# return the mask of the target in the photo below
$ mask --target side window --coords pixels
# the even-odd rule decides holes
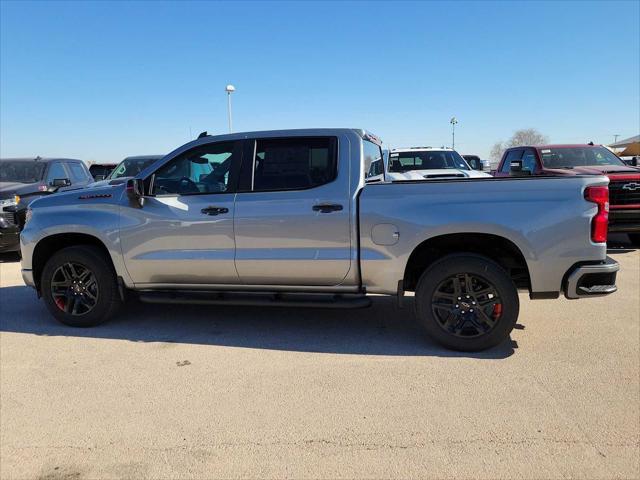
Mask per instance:
[[[286,190],[294,190],[312,188],[328,183],[335,179],[337,171],[337,140],[333,137],[317,138],[266,139],[257,141],[253,175],[253,191]]]
[[[534,149],[526,149],[522,158],[522,169],[527,170],[532,173],[534,173],[536,169],[536,155]]]
[[[234,156],[234,141],[210,144],[191,150],[180,155],[163,166],[155,172],[152,195],[160,195],[175,194],[182,195],[206,193],[226,193],[229,188],[229,176]]]
[[[363,166],[365,174],[365,181],[380,181],[384,179],[383,174],[383,169],[382,152],[380,146],[373,143],[367,140],[363,140]]]
[[[55,162],[50,163],[48,171],[46,180],[48,184],[55,179],[66,179],[70,178],[61,162]]]
[[[81,163],[77,162],[70,162],[66,164],[70,174],[72,183],[80,183],[88,181],[88,175],[84,167]]]
[[[505,173],[509,173],[510,172],[510,168],[511,162],[516,160],[520,160],[522,155],[522,149],[514,149],[516,150],[511,150],[509,151],[503,164],[501,170],[501,172]]]

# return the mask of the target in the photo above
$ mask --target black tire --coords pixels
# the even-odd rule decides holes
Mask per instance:
[[[629,233],[628,236],[630,241],[633,246],[637,246],[640,247],[640,233]]]
[[[503,268],[489,258],[473,254],[453,254],[442,258],[427,268],[420,278],[415,294],[415,303],[417,317],[429,336],[434,340],[448,348],[461,351],[478,351],[488,349],[501,343],[508,338],[516,323],[519,312],[519,300],[516,286]],[[471,298],[454,293],[466,288],[467,278],[471,280]],[[462,296],[464,303],[458,300]],[[451,297],[451,301],[443,297]],[[449,307],[449,301],[454,303]]]
[[[86,245],[67,247],[55,253],[46,263],[41,278],[41,288],[42,296],[49,311],[60,322],[73,327],[89,327],[103,323],[115,314],[121,302],[119,294],[116,275],[114,269],[102,250],[94,246]],[[80,293],[71,294],[67,292],[76,288],[75,283],[82,283],[68,280],[69,265],[74,266],[73,272],[79,270],[86,276],[88,271],[91,285],[85,284],[89,288],[79,287]],[[76,310],[71,309],[70,305],[76,306]],[[67,288],[66,283],[74,283]],[[95,300],[89,298],[90,293]],[[93,305],[84,304],[85,301]],[[91,293],[86,290],[91,288]]]

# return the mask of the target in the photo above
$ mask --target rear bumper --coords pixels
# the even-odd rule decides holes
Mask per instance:
[[[604,261],[595,263],[586,263],[574,265],[565,275],[564,288],[564,293],[566,298],[571,299],[594,297],[607,295],[617,291],[616,280],[617,273],[619,269],[619,264],[614,260],[608,257]]]
[[[636,209],[621,209],[611,208],[609,215],[609,232],[640,232],[640,208]]]

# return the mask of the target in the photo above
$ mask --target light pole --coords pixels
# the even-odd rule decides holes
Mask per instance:
[[[450,121],[450,122],[452,126],[452,149],[455,150],[455,126],[458,122],[456,118],[457,117],[452,117]]]
[[[615,134],[613,135],[614,137],[614,144],[617,143],[617,138],[621,135],[619,134]]]
[[[228,96],[228,117],[229,133],[232,133],[232,118],[231,99],[231,95],[234,91],[235,93],[235,88],[233,85],[230,84],[226,85],[225,90],[227,92]]]

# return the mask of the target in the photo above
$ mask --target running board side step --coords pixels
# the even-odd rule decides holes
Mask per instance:
[[[224,292],[205,292],[191,291],[187,292],[167,291],[141,291],[139,295],[140,302],[162,304],[166,303],[175,304],[226,305],[242,306],[303,307],[341,309],[367,308],[372,304],[370,298],[361,294],[354,295],[344,294],[314,294],[280,293]]]

